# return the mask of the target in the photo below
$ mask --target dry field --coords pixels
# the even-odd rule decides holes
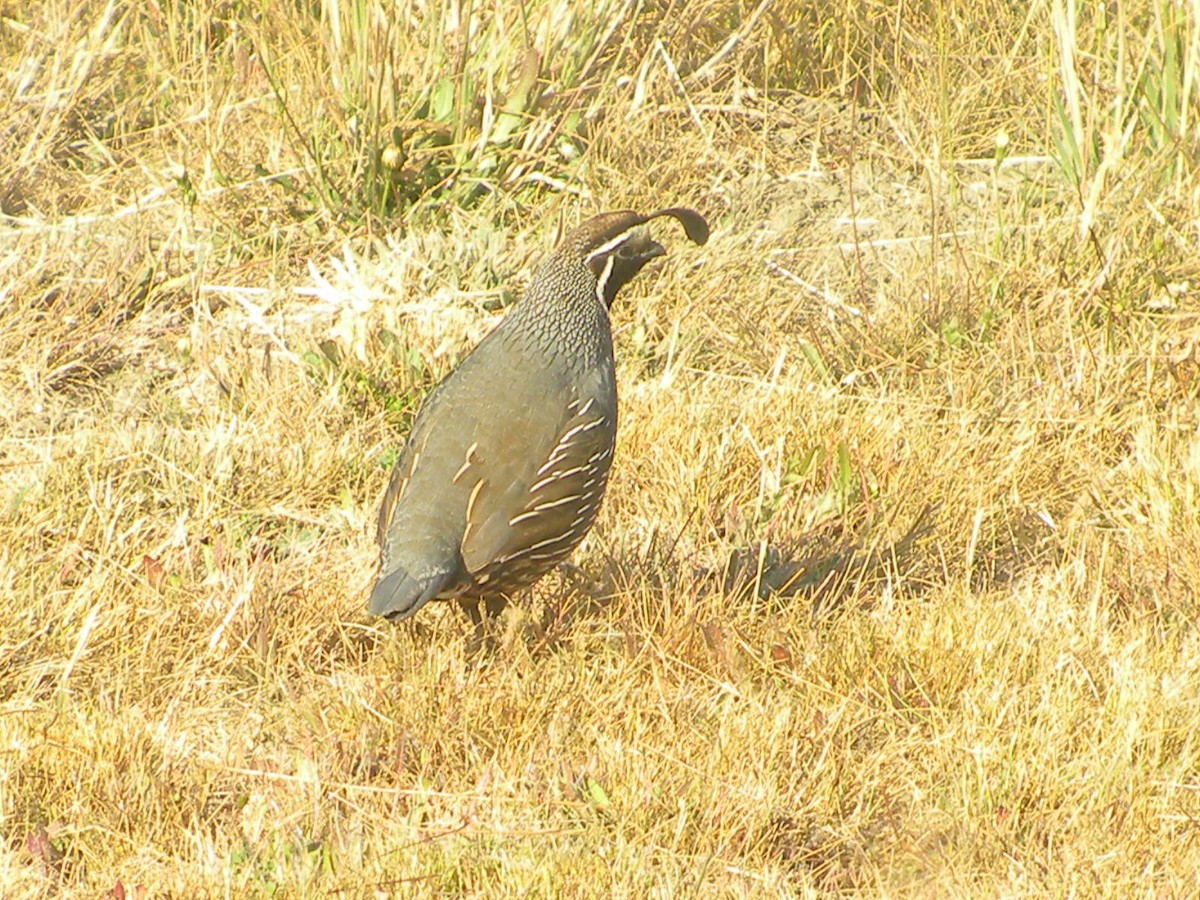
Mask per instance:
[[[1195,897],[1200,879],[1200,6],[1197,0],[1011,3],[776,0],[530,0],[511,2],[341,0],[0,0],[0,897]],[[438,603],[397,626],[364,613],[376,563],[372,521],[391,465],[419,400],[515,298],[560,229],[602,209],[682,205],[705,212],[714,237],[698,249],[668,220],[652,227],[671,252],[626,290],[613,311],[623,418],[608,504],[574,561],[508,610],[491,648],[472,653],[466,617]]]

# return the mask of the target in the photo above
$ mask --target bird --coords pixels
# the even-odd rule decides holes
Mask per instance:
[[[663,217],[676,218],[693,244],[704,245],[711,234],[706,219],[692,208],[674,207],[647,214],[622,209],[595,215],[568,232],[538,268],[513,310],[430,392],[415,417],[384,494],[378,517],[379,571],[368,601],[369,613],[397,621],[410,617],[432,600],[456,600],[481,635],[486,618],[498,617],[511,597],[531,585],[570,555],[596,521],[613,458],[617,424],[617,394],[609,310],[620,289],[666,249],[651,237],[645,223]]]

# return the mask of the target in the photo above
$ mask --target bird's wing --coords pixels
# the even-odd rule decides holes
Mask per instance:
[[[615,404],[575,395],[564,406],[562,396],[544,398],[545,402],[560,403],[561,415],[547,427],[547,407],[526,406],[510,421],[509,435],[521,448],[519,453],[500,448],[484,462],[481,456],[481,472],[486,472],[467,507],[467,524],[460,548],[467,571],[483,584],[494,569],[511,570],[518,581],[522,571],[540,574],[573,549],[594,521],[607,481],[616,428]]]

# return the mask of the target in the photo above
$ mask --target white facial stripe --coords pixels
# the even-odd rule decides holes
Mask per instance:
[[[642,227],[640,225],[620,233],[615,237],[598,247],[586,256],[584,262],[590,265],[596,258],[613,250],[626,241]]]
[[[597,299],[601,305],[607,305],[605,294],[605,288],[613,270],[615,263],[615,256],[609,255],[605,261],[604,267],[597,279],[596,290],[595,292]]]

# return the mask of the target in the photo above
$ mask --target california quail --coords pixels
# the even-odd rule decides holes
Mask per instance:
[[[431,393],[416,417],[383,499],[376,532],[381,549],[381,570],[368,602],[371,613],[403,620],[432,599],[457,599],[479,630],[483,620],[478,604],[484,600],[489,616],[499,614],[510,595],[534,583],[576,548],[596,518],[612,462],[617,420],[613,348],[608,311],[618,291],[664,250],[641,226],[658,216],[676,217],[693,243],[704,244],[710,234],[706,220],[692,209],[672,208],[645,215],[626,210],[598,214],[570,232],[537,271],[522,300]]]

